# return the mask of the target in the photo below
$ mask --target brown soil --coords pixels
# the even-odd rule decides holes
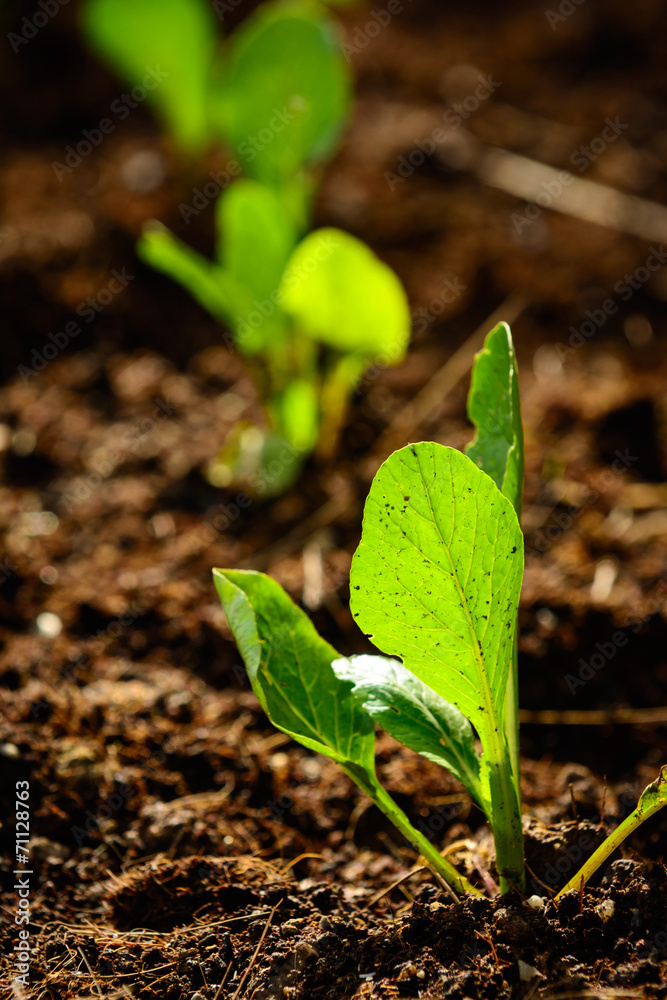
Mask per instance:
[[[10,996],[16,928],[14,821],[16,782],[30,782],[32,969],[28,997],[249,998],[667,996],[667,900],[663,859],[667,817],[655,816],[578,898],[550,899],[667,760],[667,711],[618,723],[608,712],[664,707],[667,556],[667,283],[660,269],[626,300],[613,286],[646,264],[648,242],[546,210],[518,232],[512,218],[526,203],[483,184],[451,153],[438,149],[392,190],[386,179],[469,87],[472,66],[501,83],[459,132],[561,168],[616,115],[629,126],[587,170],[585,176],[659,203],[667,202],[666,19],[659,0],[627,4],[589,0],[552,31],[542,6],[409,0],[402,14],[353,55],[359,94],[354,123],[322,186],[318,220],[358,233],[397,269],[410,291],[416,331],[407,363],[365,381],[354,402],[337,461],[324,469],[311,461],[293,491],[269,503],[213,489],[200,472],[237,419],[258,415],[252,387],[238,358],[221,345],[221,330],[179,288],[138,263],[132,246],[144,220],[157,216],[202,251],[212,248],[212,212],[185,225],[178,210],[226,159],[214,156],[187,179],[143,106],[60,183],[50,165],[98,121],[123,88],[81,48],[72,5],[65,5],[28,45],[5,54],[0,183],[5,207],[0,232],[0,298],[5,326],[0,407],[2,562],[0,569],[0,753],[2,757],[2,995]],[[344,654],[371,650],[348,614],[347,577],[370,477],[382,457],[378,437],[481,322],[510,295],[524,300],[515,324],[527,442],[526,511],[527,569],[521,611],[521,700],[524,711],[595,711],[586,725],[528,715],[521,736],[531,890],[548,901],[537,911],[518,899],[453,901],[332,762],[312,755],[272,730],[253,697],[211,585],[212,566],[250,566],[269,572],[306,606],[323,635]],[[479,883],[494,870],[487,828],[457,783],[382,735],[377,767],[388,788],[422,829]],[[87,298],[106,288],[114,270],[132,277],[125,288],[38,374],[20,376]],[[469,439],[463,379],[409,435],[461,447]],[[599,331],[570,353],[560,349],[609,295],[620,306]],[[367,37],[370,9],[358,7],[344,14],[348,41]],[[16,1],[5,9],[6,33],[35,10]],[[45,630],[42,612],[57,616],[63,631],[50,638]]]

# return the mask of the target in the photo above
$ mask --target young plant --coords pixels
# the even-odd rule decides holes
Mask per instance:
[[[257,181],[239,180],[220,196],[217,206],[220,237],[215,263],[196,253],[161,227],[145,232],[137,249],[144,260],[184,284],[202,305],[231,329],[235,347],[243,354],[265,407],[269,429],[262,433],[255,462],[250,461],[241,437],[237,451],[225,448],[211,468],[211,477],[221,485],[240,478],[264,484],[257,492],[281,492],[297,475],[301,460],[315,449],[323,459],[334,453],[352,392],[366,369],[375,363],[396,364],[403,359],[409,338],[410,318],[406,295],[396,274],[355,237],[334,228],[316,230],[297,243],[295,226],[275,193]],[[263,472],[274,462],[280,471],[269,480]],[[287,460],[276,461],[275,455],[287,455]]]
[[[213,142],[222,140],[235,156],[227,173],[247,175],[224,188],[216,204],[216,260],[198,254],[156,222],[148,226],[138,244],[139,255],[149,264],[182,284],[201,304],[232,331],[234,346],[244,355],[266,413],[266,428],[237,428],[209,469],[209,478],[219,486],[242,480],[257,494],[278,494],[296,478],[302,460],[315,449],[322,459],[333,455],[351,394],[364,371],[374,363],[397,364],[404,357],[410,326],[407,298],[397,278],[364,244],[339,230],[325,229],[310,233],[312,201],[323,163],[335,148],[348,117],[351,100],[351,74],[337,41],[335,24],[313,0],[266,3],[242,22],[219,57],[209,0],[85,0],[84,27],[91,44],[131,82],[139,85],[149,60],[160,65],[165,83],[148,94],[184,153],[193,157]]]
[[[501,892],[525,889],[518,765],[512,760],[518,743],[516,701],[516,617],[523,570],[523,539],[515,507],[520,497],[523,455],[516,366],[509,327],[502,323],[490,333],[474,367],[469,409],[478,430],[468,456],[430,441],[409,445],[390,456],[377,473],[366,502],[361,542],[353,558],[350,577],[351,607],[354,619],[379,648],[396,659],[379,656],[339,657],[274,580],[257,572],[214,569],[215,584],[259,702],[275,725],[304,745],[334,758],[455,890],[478,893],[414,828],[378,783],[373,760],[373,725],[375,721],[401,743],[448,769],[463,784],[486,815],[493,831]],[[667,802],[667,783],[661,778],[646,790],[637,808],[562,891],[580,887],[632,829]],[[483,752],[476,748],[474,730]]]
[[[337,42],[336,25],[313,0],[264,3],[246,19],[222,50],[218,42],[218,23],[208,0],[85,0],[81,11],[83,33],[91,46],[131,87],[141,87],[148,69],[160,69],[160,85],[143,92],[185,158],[192,160],[202,154],[208,146],[222,143],[232,151],[248,175],[284,192],[289,189],[302,210],[314,181],[313,174],[334,149],[349,115],[352,89],[350,71]]]

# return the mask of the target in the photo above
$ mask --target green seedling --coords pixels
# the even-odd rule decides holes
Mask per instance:
[[[409,338],[410,318],[406,295],[395,273],[355,237],[334,228],[315,230],[299,242],[295,225],[277,194],[257,181],[243,179],[230,187],[217,201],[220,238],[216,261],[210,261],[187,246],[162,227],[146,231],[137,249],[144,260],[184,285],[193,296],[232,331],[234,345],[244,356],[266,409],[268,430],[257,443],[259,453],[253,472],[258,475],[274,461],[281,473],[264,492],[280,492],[296,477],[301,460],[315,449],[322,459],[334,454],[352,392],[366,369],[375,363],[394,364],[403,359]],[[225,485],[250,463],[241,446],[237,455],[223,454],[212,467],[213,478]],[[271,458],[280,453],[286,443],[289,462]]]
[[[641,795],[636,808],[596,850],[579,871],[556,895],[557,900],[570,891],[580,891],[598,869],[632,832],[667,804],[667,766],[663,766],[657,779],[648,786]]]
[[[413,827],[379,784],[374,769],[373,728],[375,721],[401,743],[451,771],[488,818],[494,837],[501,893],[525,887],[518,767],[513,758],[518,742],[516,702],[516,617],[523,570],[523,539],[517,515],[521,492],[523,453],[516,366],[509,327],[502,323],[490,333],[474,367],[469,407],[477,432],[467,456],[436,443],[421,442],[392,453],[376,475],[366,502],[361,542],[353,558],[350,577],[351,611],[358,625],[388,657],[371,655],[343,659],[317,633],[307,617],[269,576],[251,571],[214,570],[215,584],[258,700],[273,723],[301,743],[334,759],[456,891],[478,893]],[[581,886],[632,830],[667,803],[665,770],[644,793],[634,811],[558,895]]]
[[[139,87],[148,70],[160,70],[161,84],[148,92],[147,99],[164,123],[185,156],[199,155],[211,140],[210,88],[217,48],[216,21],[211,5],[205,0],[86,0],[81,11],[83,31],[94,50],[100,54],[130,87]]]
[[[218,25],[209,0],[85,0],[82,10],[82,28],[92,48],[110,64],[129,86],[140,86],[149,68],[159,67],[161,83],[146,95],[185,158],[199,157],[206,147],[222,143],[235,155],[238,168],[280,193],[305,229],[319,166],[332,154],[348,118],[352,92],[351,73],[339,46],[337,25],[315,0],[293,0],[265,3],[244,20],[223,47],[218,42]]]
[[[216,202],[216,253],[213,261],[194,251],[158,223],[151,223],[137,245],[140,257],[184,286],[201,304],[232,331],[233,343],[246,359],[266,414],[266,428],[237,427],[209,469],[209,478],[219,486],[242,480],[255,494],[278,494],[295,480],[303,459],[315,449],[320,458],[329,458],[335,450],[351,394],[365,370],[373,364],[395,364],[404,357],[410,323],[406,297],[395,275],[363,243],[334,228],[309,233],[312,203],[323,163],[333,153],[349,116],[352,90],[350,72],[338,42],[337,25],[314,0],[267,2],[246,18],[221,50],[208,0],[86,0],[83,11],[85,33],[94,47],[131,83],[139,84],[150,61],[160,65],[165,83],[147,94],[183,152],[191,158],[215,142],[223,142],[235,155],[228,172],[247,175],[226,187]]]

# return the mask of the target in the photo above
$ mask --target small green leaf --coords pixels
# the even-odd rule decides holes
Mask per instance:
[[[382,359],[383,363],[394,364],[403,359],[409,338],[410,316],[406,294],[396,274],[364,244],[349,234],[335,228],[325,228],[314,231],[300,243],[290,259],[282,283],[282,300],[284,309],[292,315],[305,334],[342,353],[355,352],[369,359]]]
[[[216,204],[216,230],[218,234],[217,258],[220,264],[238,286],[247,292],[247,311],[236,316],[234,329],[238,346],[248,353],[256,353],[261,350],[274,351],[287,337],[288,320],[279,303],[279,289],[285,266],[297,240],[296,226],[275,192],[256,181],[241,178],[221,194]]]
[[[351,693],[352,684],[338,679],[330,665],[339,655],[317,632],[308,618],[273,579],[258,572],[215,569],[213,573],[217,591],[245,663],[253,689],[272,723],[306,746],[347,765],[353,764],[374,775],[374,727],[371,719]]]
[[[249,289],[257,304],[268,310],[275,305],[285,266],[297,242],[296,228],[275,192],[256,181],[242,179],[229,186],[220,196],[216,204],[216,228],[218,235],[217,260],[231,275],[238,284]]]
[[[476,355],[468,401],[468,414],[476,429],[475,439],[466,447],[466,454],[485,472],[491,477],[502,492],[512,502],[519,517],[521,513],[524,467],[523,437],[516,358],[509,326],[502,321],[487,336],[483,349]]]
[[[353,691],[368,712],[386,732],[404,745],[437,764],[446,768],[462,783],[490,818],[491,812],[488,790],[484,792],[480,772],[480,759],[475,746],[474,735],[469,721],[452,705],[443,699],[398,661],[379,656],[364,655],[334,661],[333,668],[339,679],[354,681]]]
[[[274,404],[279,414],[279,426],[287,441],[298,453],[310,453],[317,442],[319,426],[319,405],[316,389],[311,381],[304,379],[293,379]]]
[[[330,154],[339,139],[348,114],[351,96],[351,76],[338,43],[335,23],[314,4],[297,2],[263,4],[234,32],[229,60],[221,90],[223,128],[227,139],[237,153],[248,175],[278,190],[306,166],[318,162]]]
[[[157,223],[151,223],[144,230],[137,244],[137,253],[144,262],[182,284],[201,305],[235,332],[240,316],[248,315],[251,309],[251,300],[249,292],[243,288],[224,270],[179,240],[165,227]],[[262,334],[251,330],[249,336],[240,339],[239,348],[247,353],[254,353]]]
[[[475,439],[466,447],[466,454],[485,472],[492,478],[500,490],[512,503],[519,519],[521,518],[524,466],[524,450],[517,367],[510,327],[501,321],[486,337],[484,348],[476,356],[468,399],[468,414],[476,429]],[[504,726],[511,753],[515,784],[518,790],[520,773],[519,748],[518,653],[515,626],[513,660],[507,687]]]
[[[197,154],[206,145],[210,134],[207,106],[210,74],[216,45],[216,29],[215,20],[207,0],[86,0],[82,11],[84,31],[94,49],[102,55],[132,87],[142,88],[146,98],[166,121],[176,140],[186,154]],[[110,107],[113,114],[129,113],[133,107],[118,100]],[[129,95],[136,105],[143,98]],[[114,104],[118,104],[120,111],[114,111]]]

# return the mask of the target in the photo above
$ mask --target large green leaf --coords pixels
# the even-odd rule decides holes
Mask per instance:
[[[484,790],[480,769],[480,761],[470,723],[461,712],[425,684],[398,661],[381,656],[363,655],[348,659],[344,658],[334,661],[333,668],[338,678],[354,682],[353,691],[368,712],[387,733],[406,746],[439,765],[445,767],[465,786],[476,801],[490,817],[491,811],[488,789]]]
[[[470,459],[455,450],[433,443],[425,442],[405,447],[391,455],[376,475],[366,502],[361,542],[353,559],[351,571],[351,608],[358,624],[384,653],[401,657],[406,667],[472,721],[484,744],[495,715],[500,715],[510,667],[513,636],[523,569],[523,539],[513,507],[487,475],[479,470]]]
[[[195,154],[201,150],[209,139],[210,129],[207,107],[210,78],[216,43],[216,23],[208,0],[85,0],[82,11],[84,31],[94,49],[101,54],[132,87],[143,88],[143,97],[139,90],[129,95],[130,105],[120,99],[111,106],[111,112],[125,117],[145,98],[156,108],[185,152]]]
[[[341,352],[353,352],[387,364],[399,362],[404,356],[410,333],[410,315],[406,294],[396,274],[363,243],[344,231],[332,228],[315,230],[301,242],[290,259],[282,283],[282,303],[287,312],[291,313],[305,334]]]
[[[492,478],[498,487],[514,506],[519,517],[521,513],[524,467],[523,437],[516,358],[509,326],[502,321],[488,334],[483,349],[476,355],[468,401],[468,414],[476,429],[475,439],[466,447],[466,454],[485,472]]]
[[[361,542],[353,559],[351,573],[351,609],[358,624],[383,652],[401,657],[405,666],[470,720],[476,728],[484,750],[482,762],[491,797],[492,821],[502,893],[525,883],[517,773],[513,772],[510,749],[504,726],[504,706],[511,667],[516,618],[523,567],[523,539],[514,508],[489,477],[462,453],[425,441],[393,453],[374,478],[366,504]]]
[[[225,136],[238,155],[248,175],[278,189],[290,181],[304,166],[321,160],[331,152],[340,136],[348,114],[351,96],[350,71],[339,47],[335,24],[316,4],[297,2],[263,4],[235,32],[221,91],[222,117]]]

